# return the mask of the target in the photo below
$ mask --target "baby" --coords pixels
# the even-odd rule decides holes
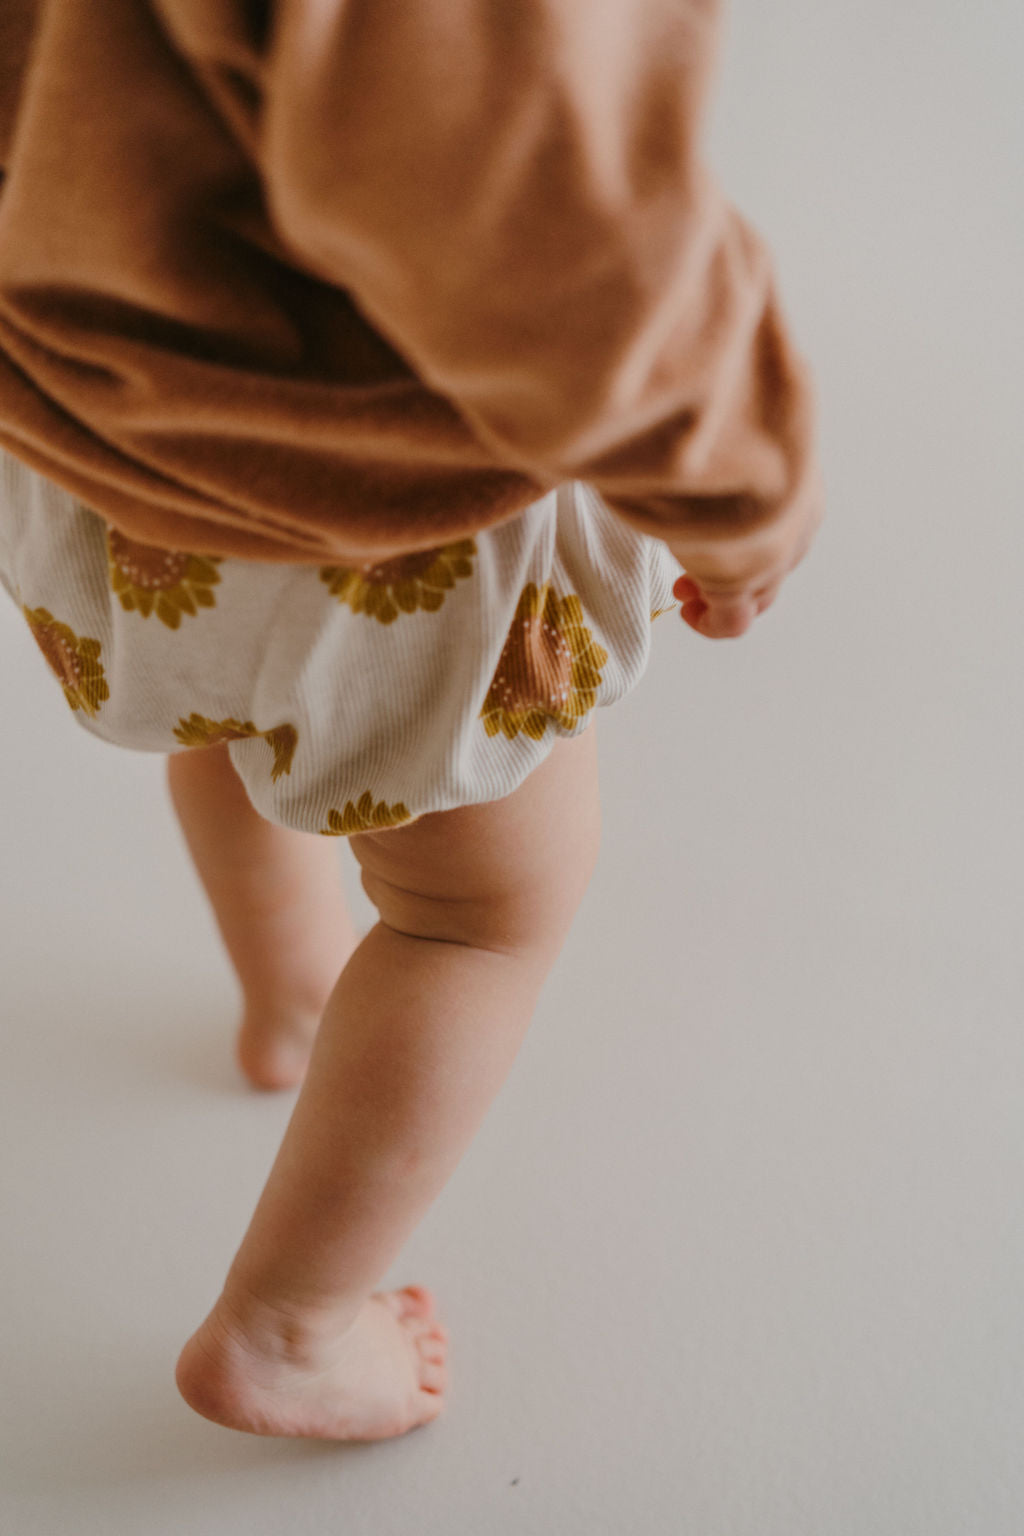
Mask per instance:
[[[168,754],[171,798],[245,996],[237,1060],[258,1088],[302,1087],[278,1156],[215,1307],[181,1351],[176,1380],[187,1403],[214,1422],[259,1434],[369,1440],[401,1435],[443,1410],[447,1335],[427,1289],[373,1290],[456,1166],[510,1067],[596,864],[600,829],[594,713],[627,693],[645,670],[652,621],[678,601],[684,621],[708,639],[742,636],[810,546],[819,516],[810,379],[784,325],[768,251],[707,176],[697,150],[721,0],[359,3],[163,1],[112,6],[98,31],[91,0],[4,0],[0,59],[0,574],[80,725],[116,745]],[[380,921],[359,938],[343,903],[331,836],[347,836]]]
[[[222,746],[169,758],[173,802],[242,986],[246,1005],[237,1050],[243,1071],[261,1088],[304,1083],[274,1166],[217,1303],[179,1356],[176,1383],[190,1406],[220,1424],[263,1434],[369,1440],[399,1435],[440,1415],[444,1405],[447,1335],[430,1292],[419,1285],[382,1293],[372,1289],[449,1178],[508,1072],[595,867],[601,830],[594,721],[580,735],[559,741],[519,788],[503,799],[423,816],[412,825],[348,838],[380,921],[358,942],[339,889],[332,846],[263,820],[252,808]],[[671,546],[686,572],[674,586],[685,622],[710,639],[740,636],[769,604],[814,537],[819,513],[805,504],[794,517],[758,537]]]

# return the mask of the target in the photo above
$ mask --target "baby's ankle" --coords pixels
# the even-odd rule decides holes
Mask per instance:
[[[239,1353],[272,1366],[279,1365],[303,1368],[321,1365],[332,1344],[342,1339],[355,1321],[365,1302],[365,1297],[351,1303],[317,1305],[269,1300],[253,1290],[228,1281],[206,1323],[228,1353]]]

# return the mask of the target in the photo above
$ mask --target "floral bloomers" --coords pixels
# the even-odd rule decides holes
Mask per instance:
[[[663,543],[627,527],[583,482],[565,482],[506,523],[442,546],[359,567],[283,565],[153,548],[126,537],[63,489],[0,449],[0,578],[18,606],[75,719],[92,733],[122,747],[170,753],[224,743],[256,809],[274,822],[327,836],[401,825],[427,813],[505,797],[545,758],[556,738],[581,733],[597,707],[610,705],[636,685],[648,664],[653,618],[677,605],[671,591],[680,568]]]

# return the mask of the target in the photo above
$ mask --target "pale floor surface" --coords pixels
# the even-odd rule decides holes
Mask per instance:
[[[669,617],[657,621],[653,661],[640,689],[599,721],[606,826],[600,867],[514,1070],[458,1172],[387,1280],[433,1286],[452,1334],[450,1405],[441,1421],[400,1440],[356,1448],[248,1438],[197,1419],[175,1394],[176,1352],[214,1298],[294,1102],[245,1092],[230,1061],[237,998],[164,797],[161,760],[115,752],[75,729],[12,605],[0,606],[3,833],[3,1412],[0,1524],[22,1536],[345,1534],[349,1536],[596,1536],[627,1531],[645,1536],[1019,1536],[1024,1516],[1024,1033],[1021,1028],[1021,384],[1020,21],[1017,7],[801,7],[788,0],[768,11],[735,7],[714,117],[716,162],[733,196],[773,238],[790,311],[819,376],[830,520],[811,559],[750,636],[712,645]],[[361,917],[369,917],[349,853],[338,851]]]

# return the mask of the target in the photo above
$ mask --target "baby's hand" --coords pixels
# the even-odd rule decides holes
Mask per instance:
[[[673,594],[682,604],[681,617],[697,632],[709,638],[729,638],[743,635],[757,616],[773,602],[785,578],[805,556],[821,523],[821,497],[813,496],[796,503],[779,522],[758,532],[700,542],[698,536],[664,540],[686,572],[674,583]]]

